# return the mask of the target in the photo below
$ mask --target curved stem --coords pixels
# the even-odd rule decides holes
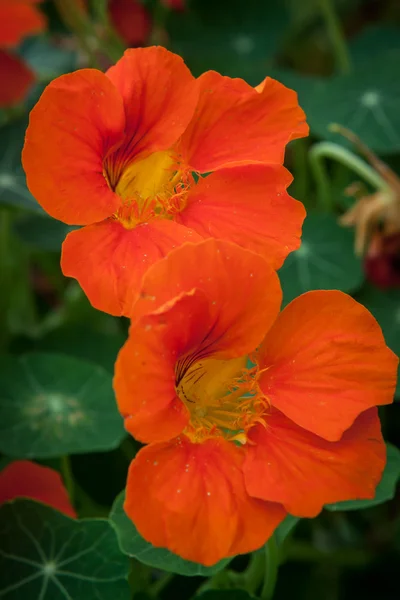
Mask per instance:
[[[265,546],[264,550],[265,554],[265,569],[264,582],[260,596],[261,600],[271,600],[273,597],[277,581],[279,562],[279,551],[276,539],[273,534]]]
[[[253,594],[255,594],[260,587],[263,580],[264,572],[264,558],[263,551],[261,550],[254,553],[251,556],[249,564],[246,570],[243,575],[244,587],[246,590]]]
[[[330,180],[324,162],[324,158],[330,158],[339,162],[357,174],[372,186],[377,189],[386,190],[390,189],[387,182],[371,167],[363,160],[341,145],[330,142],[321,142],[314,145],[309,152],[309,156],[310,166],[316,183],[319,202],[327,211],[332,211],[334,207],[330,189]]]
[[[150,586],[150,595],[155,597],[157,598],[162,590],[171,582],[175,575],[174,573],[166,573]]]
[[[331,42],[337,68],[345,75],[351,71],[350,59],[349,54],[339,18],[337,16],[333,4],[333,0],[319,0],[320,7]]]
[[[59,16],[68,29],[74,33],[82,49],[87,56],[91,67],[100,69],[100,65],[96,53],[92,47],[88,34],[91,27],[90,21],[88,16],[86,10],[82,10],[75,0],[54,0]]]
[[[111,61],[116,62],[121,58],[126,48],[122,39],[115,29],[110,21],[108,7],[108,0],[91,0],[91,4],[95,22],[101,25],[105,32],[104,38],[101,43],[101,48]],[[96,36],[96,27],[92,28],[92,33]]]

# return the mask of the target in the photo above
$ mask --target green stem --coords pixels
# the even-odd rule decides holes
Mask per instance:
[[[96,21],[103,24],[107,23],[108,19],[108,0],[91,0],[91,3],[90,3],[95,20]]]
[[[92,0],[91,4],[95,22],[101,25],[104,29],[104,38],[101,43],[101,49],[103,53],[107,55],[112,62],[117,62],[122,56],[126,48],[121,38],[110,22],[109,15],[108,4],[107,0]],[[92,26],[92,34],[96,36],[96,29]]]
[[[340,21],[334,9],[333,0],[319,0],[320,7],[332,46],[334,54],[337,69],[344,74],[350,73],[351,69],[350,58]]]
[[[86,11],[81,9],[75,0],[54,0],[58,13],[66,26],[69,29],[73,32],[83,51],[87,56],[91,67],[95,69],[100,69],[100,65],[93,42],[96,42],[97,38],[96,32]]]
[[[61,469],[64,481],[65,486],[67,490],[71,503],[74,504],[74,482],[71,465],[70,459],[68,455],[61,456]]]
[[[333,159],[339,162],[357,174],[373,187],[382,190],[388,191],[390,188],[384,179],[371,167],[363,160],[342,146],[331,142],[321,142],[314,145],[309,152],[309,157],[310,165],[315,181],[317,188],[318,202],[328,211],[333,211],[334,207],[334,203],[332,198],[330,180],[324,162],[325,158]]]
[[[271,600],[273,597],[277,581],[279,562],[279,551],[277,542],[275,537],[273,534],[265,546],[264,550],[265,554],[265,569],[264,582],[260,596],[261,600]]]
[[[153,596],[157,598],[163,589],[171,582],[174,577],[174,573],[166,573],[155,582],[151,585],[149,591],[151,596]]]
[[[254,553],[251,556],[249,564],[246,570],[243,574],[243,585],[246,590],[253,594],[255,594],[263,581],[264,575],[264,554],[263,549],[259,551]]]

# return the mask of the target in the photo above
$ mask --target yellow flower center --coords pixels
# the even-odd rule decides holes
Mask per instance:
[[[154,217],[170,218],[184,208],[188,189],[194,181],[190,173],[182,167],[172,153],[167,151],[161,151],[153,153],[141,160],[130,163],[119,172],[112,163],[106,165],[105,176],[109,185],[121,198],[121,206],[112,218],[118,220],[126,229],[131,229],[140,223],[145,222]]]
[[[199,442],[211,437],[220,436],[232,441],[237,441],[244,444],[247,440],[247,431],[258,422],[264,424],[263,416],[268,406],[268,402],[258,386],[257,377],[258,367],[246,368],[247,357],[225,360],[207,358],[197,361],[190,355],[178,361],[176,368],[176,390],[179,397],[188,409],[190,413],[190,422],[184,433],[194,442]]]

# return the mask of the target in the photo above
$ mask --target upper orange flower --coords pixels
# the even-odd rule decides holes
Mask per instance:
[[[29,189],[48,213],[66,223],[87,226],[69,234],[63,244],[62,267],[64,274],[77,278],[94,306],[112,314],[130,314],[133,297],[148,266],[185,241],[213,237],[225,238],[263,254],[278,268],[288,253],[298,247],[304,208],[286,193],[291,177],[282,166],[285,146],[291,139],[306,135],[307,127],[295,93],[268,77],[256,90],[239,79],[231,79],[209,71],[196,80],[179,57],[160,47],[127,50],[122,59],[105,74],[96,70],[86,69],[60,77],[48,86],[31,114],[22,157]]]
[[[0,0],[0,106],[7,106],[22,101],[34,81],[34,75],[20,58],[10,53],[8,49],[16,47],[24,37],[41,32],[45,26],[45,18],[34,5],[42,0]]]
[[[39,465],[30,461],[24,460],[9,463],[0,473],[0,504],[22,497],[33,499],[48,505],[65,514],[71,517],[76,517],[75,511],[71,504],[59,473],[53,469]]]
[[[380,328],[370,313],[350,297],[338,291],[317,291],[302,295],[279,313],[281,294],[278,277],[263,258],[226,241],[207,240],[197,244],[185,244],[151,267],[145,275],[128,340],[117,358],[114,385],[118,404],[128,431],[148,446],[139,451],[129,470],[125,510],[143,536],[156,546],[166,547],[185,558],[210,565],[227,556],[251,551],[263,545],[287,512],[300,517],[316,516],[324,504],[358,498],[373,498],[385,464],[385,447],[375,406],[392,402],[396,379],[397,357],[386,347]]]

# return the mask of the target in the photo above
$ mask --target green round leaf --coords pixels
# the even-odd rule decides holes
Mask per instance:
[[[382,329],[387,345],[391,348],[394,353],[400,356],[400,290],[394,290],[382,291],[369,286],[357,296],[357,300],[363,304],[374,316]],[[400,397],[400,366],[396,392],[396,397]]]
[[[3,357],[0,362],[0,451],[10,456],[30,458],[46,458],[69,454],[109,450],[117,447],[125,436],[122,420],[117,410],[112,388],[112,375],[99,366],[67,356],[34,353],[18,357],[11,356]]]
[[[316,214],[310,213],[304,222],[301,248],[289,255],[279,273],[284,295],[284,302],[287,303],[299,295],[309,290],[328,289],[336,289],[346,292],[351,292],[358,288],[363,280],[363,274],[361,262],[355,255],[353,245],[353,232],[340,226],[333,215],[327,214]]]
[[[173,50],[182,56],[196,76],[208,70],[215,70],[224,75],[243,78],[252,85],[258,85],[269,73],[273,58],[280,46],[288,19],[283,3],[254,0],[247,0],[246,9],[243,8],[243,0],[193,0],[187,10],[183,12],[171,11],[167,24]]]
[[[400,476],[400,450],[391,444],[387,444],[387,462],[382,479],[377,488],[375,497],[370,500],[360,500],[348,501],[326,505],[325,508],[331,511],[356,510],[369,508],[383,503],[394,498],[396,490],[396,486]]]
[[[229,563],[231,559],[227,559],[223,560],[211,567],[206,567],[200,564],[185,560],[166,549],[156,548],[142,538],[132,522],[127,516],[123,508],[125,494],[123,491],[116,499],[112,508],[109,518],[116,530],[121,550],[126,554],[135,558],[146,565],[185,576],[209,576],[214,574],[221,570]]]
[[[130,595],[127,581],[129,562],[125,556],[120,552],[114,530],[106,520],[74,520],[47,506],[28,500],[17,500],[0,507],[0,536],[1,542],[0,561],[2,574],[0,596],[10,600],[78,600],[82,599],[111,600],[129,600]]]
[[[400,28],[395,26],[377,24],[379,25],[371,25],[362,30],[362,32],[353,38],[349,46],[352,62],[357,67],[373,59],[378,55],[384,60],[390,53],[400,59]]]
[[[341,75],[321,80],[301,96],[311,130],[319,136],[343,144],[343,137],[328,130],[330,123],[337,123],[351,130],[360,137],[363,142],[373,150],[379,153],[396,153],[400,151],[400,114],[398,108],[398,99],[400,92],[400,80],[398,76],[398,58],[390,53],[386,56],[377,58],[368,62],[348,75]]]
[[[35,350],[42,352],[60,353],[90,361],[104,368],[112,374],[114,373],[114,365],[119,351],[126,340],[126,336],[119,332],[112,332],[106,333],[97,331],[82,324],[78,327],[69,325],[58,328],[50,332],[39,341],[35,346]]]

